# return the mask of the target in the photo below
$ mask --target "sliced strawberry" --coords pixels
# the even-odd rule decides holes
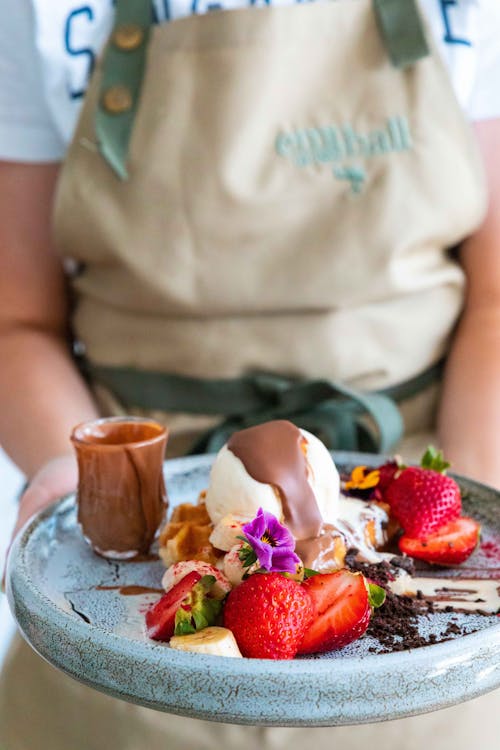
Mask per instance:
[[[174,633],[176,612],[196,584],[200,581],[202,577],[200,573],[196,571],[192,571],[183,578],[169,591],[165,594],[147,611],[145,616],[147,632],[147,636],[155,640],[168,641]]]
[[[166,592],[168,592],[189,573],[196,570],[202,577],[208,575],[214,577],[215,581],[210,592],[214,598],[222,599],[228,594],[232,587],[226,576],[219,570],[209,563],[201,560],[184,560],[171,565],[165,572],[162,579],[162,585]]]
[[[369,599],[368,587],[363,575],[344,570],[329,574],[316,575],[308,579],[302,584],[312,599],[314,610],[314,618],[311,625],[306,631],[299,648],[298,654],[317,653],[340,648],[355,640],[365,633],[369,623],[372,610]]]
[[[456,565],[465,561],[472,553],[478,545],[480,533],[480,524],[471,518],[461,517],[447,524],[436,532],[423,538],[418,539],[405,535],[400,538],[399,543],[400,550],[409,556],[427,561],[427,562],[442,565]]]

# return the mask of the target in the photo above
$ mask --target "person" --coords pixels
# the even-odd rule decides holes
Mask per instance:
[[[333,445],[388,446],[399,434],[398,403],[408,432],[401,449],[410,459],[434,431],[456,470],[500,487],[498,422],[500,417],[498,322],[500,314],[500,181],[498,163],[500,148],[500,10],[495,0],[422,0],[419,13],[414,0],[313,3],[254,8],[235,0],[219,5],[119,0],[90,0],[86,3],[16,0],[0,26],[0,354],[0,442],[29,478],[16,527],[76,485],[76,469],[67,437],[76,423],[121,410],[160,409],[172,428],[174,450],[180,450],[205,430],[204,444],[214,446],[230,429],[276,413],[299,383],[307,397],[293,417],[333,436]],[[161,746],[293,748],[304,742],[304,730],[230,726],[166,716],[100,695],[48,667],[18,639],[0,678],[0,741],[10,750],[38,747],[43,736],[52,749]],[[378,725],[313,730],[318,749],[340,741],[346,749],[370,743],[400,750],[428,747],[464,749],[474,742],[489,750],[497,744],[497,693],[438,713]],[[229,387],[240,405],[251,386],[251,408],[223,414]],[[436,381],[443,356],[448,355],[444,375]],[[463,114],[474,122],[475,143]]]

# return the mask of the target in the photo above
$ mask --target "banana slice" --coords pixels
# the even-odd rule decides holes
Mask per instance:
[[[229,629],[215,626],[211,626],[203,629],[192,634],[180,636],[173,636],[170,640],[169,644],[171,648],[183,651],[189,651],[200,654],[207,654],[230,657],[243,657],[239,649],[233,634]]]
[[[195,560],[184,560],[171,565],[165,572],[162,579],[162,585],[166,592],[169,591],[187,575],[193,571],[198,572],[201,576],[210,575],[214,576],[215,580],[211,593],[211,595],[218,599],[223,599],[231,590],[231,584],[223,572],[205,561]]]
[[[242,515],[228,514],[221,519],[215,526],[209,538],[209,540],[214,547],[223,551],[229,551],[235,545],[239,543],[238,537],[242,535],[242,526],[251,519]]]

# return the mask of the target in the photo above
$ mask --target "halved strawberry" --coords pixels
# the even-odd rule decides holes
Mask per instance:
[[[305,654],[322,652],[343,647],[363,635],[369,624],[372,609],[370,604],[368,586],[362,574],[343,570],[330,574],[315,575],[305,581],[302,585],[310,595],[314,610],[314,618],[311,625],[306,631],[299,647],[298,654]]]
[[[480,525],[473,518],[462,517],[448,523],[436,532],[419,539],[405,535],[400,538],[399,543],[400,550],[409,556],[427,561],[427,562],[442,565],[456,565],[465,561],[472,553],[478,545],[480,533]]]
[[[185,560],[172,564],[165,572],[162,579],[162,585],[166,592],[168,592],[189,573],[193,571],[197,572],[202,576],[213,576],[215,581],[210,591],[210,595],[214,598],[219,599],[223,599],[230,591],[232,587],[226,576],[219,570],[209,563],[201,560]]]
[[[200,573],[196,571],[192,571],[183,578],[169,591],[165,594],[147,611],[145,616],[147,632],[147,636],[155,640],[168,641],[174,633],[175,627],[175,620],[176,614],[182,603],[190,593],[194,586],[200,581],[202,577]]]

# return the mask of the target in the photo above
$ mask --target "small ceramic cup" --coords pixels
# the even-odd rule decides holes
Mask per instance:
[[[70,437],[77,455],[79,474],[77,498],[78,502],[78,519],[86,539],[96,552],[105,557],[115,559],[127,559],[147,554],[165,516],[167,500],[162,468],[167,440],[167,431],[164,426],[152,420],[129,416],[100,419],[75,426]]]

